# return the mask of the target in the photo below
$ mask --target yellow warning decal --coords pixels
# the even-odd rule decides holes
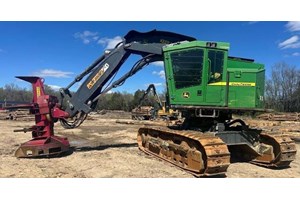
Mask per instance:
[[[41,96],[41,91],[40,87],[36,87],[36,93],[37,97]]]
[[[100,78],[105,72],[109,67],[109,65],[110,64],[106,63],[104,65],[96,74],[89,82],[87,85],[87,88],[90,89],[94,86],[94,85]]]
[[[256,83],[254,82],[229,82],[229,86],[235,86],[248,87],[252,87],[256,86]],[[207,85],[220,86],[226,86],[226,82],[215,82],[217,83],[211,83]]]

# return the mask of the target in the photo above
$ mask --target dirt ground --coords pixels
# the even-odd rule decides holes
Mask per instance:
[[[90,178],[117,177],[130,177],[143,178],[147,177],[170,178],[174,177],[187,178],[195,177],[178,168],[174,167],[168,163],[164,162],[145,154],[138,149],[136,142],[137,129],[143,124],[126,124],[116,123],[116,119],[121,117],[117,115],[110,115],[92,116],[92,119],[85,121],[79,128],[69,130],[63,129],[58,122],[55,127],[55,131],[58,135],[67,136],[74,151],[71,154],[66,156],[56,158],[28,159],[18,159],[14,156],[14,152],[22,142],[28,141],[31,137],[31,133],[15,133],[13,130],[31,126],[34,122],[0,120],[0,177],[27,177],[25,178],[37,177],[41,178],[48,177],[60,177],[64,178],[69,177],[86,177]],[[275,170],[260,167],[247,163],[236,162],[231,164],[228,169],[226,176],[230,178],[238,178],[283,177],[287,178],[294,177],[300,177],[300,153],[298,153],[295,161],[291,163],[290,168]],[[300,145],[298,142],[297,147],[298,152],[300,151]],[[273,127],[281,127],[278,124]],[[299,126],[297,130],[300,130]]]

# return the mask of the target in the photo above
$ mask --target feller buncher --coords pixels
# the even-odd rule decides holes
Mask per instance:
[[[234,156],[260,166],[276,168],[286,168],[295,159],[296,151],[295,143],[288,136],[277,134],[267,134],[262,130],[249,128],[241,119],[231,119],[234,112],[263,111],[265,107],[263,103],[265,70],[263,64],[256,63],[251,59],[233,57],[228,55],[229,43],[224,42],[200,41],[195,38],[170,32],[152,30],[145,33],[130,31],[114,49],[108,50],[89,66],[66,87],[60,89],[61,96],[59,101],[57,97],[44,94],[43,79],[36,77],[17,77],[31,83],[33,87],[33,103],[18,106],[24,108],[28,108],[35,117],[35,126],[16,131],[31,131],[33,140],[23,143],[15,152],[16,157],[26,158],[50,156],[56,156],[71,149],[67,138],[55,136],[53,130],[54,122],[59,120],[64,128],[77,128],[95,107],[99,98],[108,91],[124,83],[126,79],[135,74],[145,66],[152,62],[163,61],[165,72],[169,106],[173,109],[181,112],[185,120],[180,126],[168,127],[143,127],[138,130],[137,137],[138,146],[141,150],[158,158],[169,162],[197,176],[207,176],[225,174],[230,162],[230,157]],[[141,59],[136,62],[133,67],[118,80],[111,81],[126,60],[131,54],[140,55]],[[69,92],[70,87],[84,79],[79,89],[73,93]]]
[[[161,118],[167,120],[177,120],[180,114],[177,110],[170,109],[169,106],[166,101],[161,101],[162,107],[161,105],[161,109],[158,110],[157,113],[158,118]]]
[[[149,120],[157,119],[172,120],[177,119],[179,113],[169,108],[167,103],[165,102],[167,101],[161,101],[159,96],[156,91],[155,85],[154,84],[150,84],[143,94],[141,98],[139,99],[138,106],[132,110],[131,114],[132,118],[132,119],[141,120]],[[154,105],[143,106],[142,104],[148,97],[151,92],[152,92],[154,99]],[[147,103],[151,105],[151,102]]]

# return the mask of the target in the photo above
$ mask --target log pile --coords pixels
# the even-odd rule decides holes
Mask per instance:
[[[265,113],[258,116],[259,120],[260,119],[272,121],[300,121],[300,113]]]
[[[34,121],[34,115],[31,115],[27,109],[19,109],[15,110],[10,110],[12,111],[6,110],[0,110],[0,120],[10,120],[27,121]]]

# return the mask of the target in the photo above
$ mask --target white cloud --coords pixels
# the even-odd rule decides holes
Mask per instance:
[[[77,39],[81,39],[84,44],[88,44],[92,42],[93,41],[97,41],[99,39],[99,35],[98,32],[93,32],[86,30],[87,31],[79,32],[75,33],[74,36]]]
[[[153,83],[156,87],[161,86],[163,86],[163,83]]]
[[[282,49],[295,48],[300,48],[300,45],[299,38],[296,34],[295,36],[293,36],[290,38],[280,43],[279,43],[278,47]]]
[[[290,21],[292,22],[288,22],[286,25],[287,29],[292,32],[296,31],[300,31],[300,21]]]
[[[164,62],[162,61],[155,61],[157,62],[152,62],[151,65],[162,67],[164,67]]]
[[[98,40],[98,44],[100,44],[106,47],[104,48],[106,49],[113,49],[118,43],[122,41],[122,38],[119,36],[117,36],[113,38],[102,38]]]
[[[289,49],[287,48],[292,49],[300,48],[300,42],[298,42],[288,45],[285,46],[281,49]]]
[[[148,83],[150,84],[146,84],[143,86],[147,87],[151,84],[152,84],[156,87],[159,87],[165,85],[162,83]]]
[[[300,56],[300,53],[298,52],[296,52],[291,55],[293,56]]]
[[[67,72],[59,70],[48,69],[44,69],[37,72],[32,73],[36,76],[44,77],[48,77],[63,78],[69,78],[70,76],[71,75],[75,73],[71,72]]]
[[[62,89],[62,87],[55,85],[48,85],[49,87],[56,91],[58,91],[61,87]]]
[[[105,49],[113,49],[118,43],[122,41],[122,37],[121,36],[117,36],[113,38],[103,37],[101,39],[98,32],[93,32],[86,30],[87,31],[79,32],[78,32],[73,35],[74,37],[74,38],[82,40],[82,41],[84,44],[97,43],[103,45]]]
[[[156,71],[153,71],[152,74],[154,75],[158,75],[160,78],[165,79],[165,71],[163,70],[159,71],[160,72]]]
[[[298,41],[299,40],[298,36],[292,36],[292,37],[288,39],[283,42],[279,43],[279,47],[283,47],[287,45],[289,45],[293,43]]]

